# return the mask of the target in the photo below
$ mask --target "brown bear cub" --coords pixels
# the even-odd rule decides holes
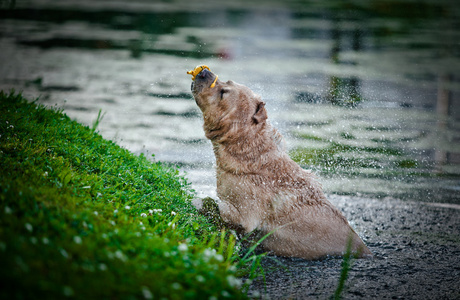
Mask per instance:
[[[194,76],[192,91],[196,102],[203,114],[205,135],[212,143],[216,159],[217,194],[220,199],[219,208],[222,219],[231,227],[244,234],[257,231],[262,235],[272,232],[262,243],[264,249],[275,255],[313,259],[317,259],[329,256],[343,255],[349,247],[355,257],[372,257],[371,252],[351,227],[345,217],[326,198],[319,184],[312,173],[303,169],[288,156],[284,148],[283,137],[267,120],[267,113],[264,102],[247,87],[231,81],[224,82],[217,79],[217,76],[206,67]]]

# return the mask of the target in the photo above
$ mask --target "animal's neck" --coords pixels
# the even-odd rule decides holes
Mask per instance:
[[[258,131],[248,130],[242,130],[236,135],[213,141],[213,146],[216,159],[217,167],[223,171],[238,174],[246,174],[259,173],[264,169],[268,168],[273,160],[285,154],[282,136],[273,128],[267,124],[264,128]]]

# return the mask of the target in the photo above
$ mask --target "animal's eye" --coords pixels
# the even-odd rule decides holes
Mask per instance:
[[[228,90],[223,88],[223,89],[220,90],[220,95],[222,99],[224,95],[224,94],[228,92]]]

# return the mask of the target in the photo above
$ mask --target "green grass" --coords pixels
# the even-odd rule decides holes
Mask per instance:
[[[338,300],[342,299],[342,295],[345,289],[346,285],[345,285],[348,278],[348,274],[351,269],[352,261],[351,248],[349,245],[345,254],[343,257],[342,263],[342,267],[337,287],[333,296],[331,299]]]
[[[61,112],[28,102],[19,95],[0,93],[0,266],[0,278],[3,287],[0,291],[0,299],[104,298],[123,299],[174,299],[245,298],[238,275],[242,274],[241,266],[254,259],[239,260],[235,253],[234,237],[219,231],[195,210],[190,201],[193,196],[185,179],[180,177],[177,170],[158,163],[153,163],[143,156],[136,156],[94,132],[101,117],[90,128],[80,125]],[[256,271],[252,270],[249,276],[255,276]]]

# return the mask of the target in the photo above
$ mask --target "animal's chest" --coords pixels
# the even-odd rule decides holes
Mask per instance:
[[[236,205],[239,203],[254,202],[259,202],[268,197],[271,190],[268,185],[267,180],[260,176],[255,174],[235,174],[217,170],[217,192],[221,200],[230,202]]]

